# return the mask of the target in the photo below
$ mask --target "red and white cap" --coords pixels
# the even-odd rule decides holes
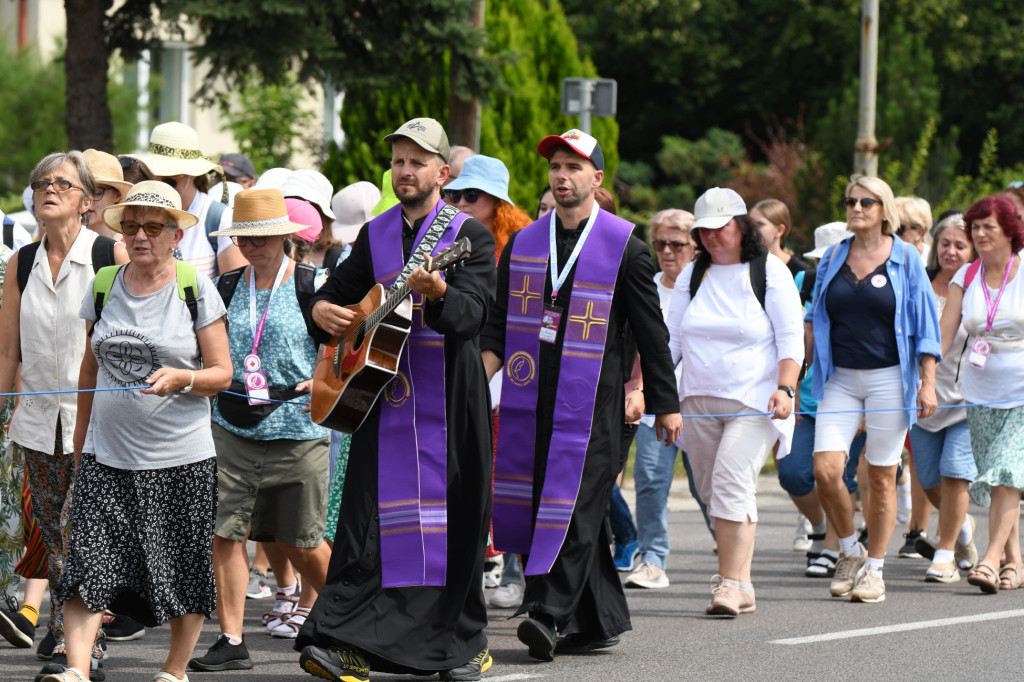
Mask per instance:
[[[572,129],[560,135],[550,135],[541,140],[538,146],[538,153],[543,157],[549,159],[553,150],[560,146],[567,146],[577,153],[591,161],[597,170],[603,170],[605,162],[599,142],[592,136],[578,129]]]

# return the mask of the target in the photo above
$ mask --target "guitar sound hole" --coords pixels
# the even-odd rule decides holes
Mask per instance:
[[[353,341],[352,346],[352,351],[358,351],[360,348],[365,338],[365,331],[360,329],[357,333]]]

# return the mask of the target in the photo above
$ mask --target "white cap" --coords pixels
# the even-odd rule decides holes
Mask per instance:
[[[316,206],[324,216],[331,220],[335,220],[335,215],[331,207],[331,202],[334,191],[330,182],[322,173],[308,169],[300,169],[292,172],[279,189],[286,198],[295,197],[306,200]]]
[[[694,211],[695,221],[690,230],[701,228],[710,229],[720,229],[730,222],[734,217],[748,214],[744,201],[733,189],[714,187],[709,189],[697,199]]]
[[[289,169],[281,167],[277,167],[269,169],[260,175],[255,184],[255,188],[267,189],[265,188],[280,189],[291,175],[292,171]]]
[[[823,256],[829,247],[840,242],[852,233],[847,230],[847,224],[844,222],[833,222],[817,227],[814,232],[815,248],[814,250],[804,253],[804,257],[819,259]]]

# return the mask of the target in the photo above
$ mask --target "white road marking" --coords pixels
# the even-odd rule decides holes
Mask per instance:
[[[933,628],[1004,619],[1024,617],[1024,609],[1018,609],[968,616],[956,617],[884,626],[843,631],[809,636],[789,638],[771,641],[768,643],[790,645],[805,644],[846,639]]]
[[[487,675],[483,678],[489,682],[513,682],[521,680],[536,679],[544,677],[544,675],[524,674],[507,674],[509,675],[493,676]]]

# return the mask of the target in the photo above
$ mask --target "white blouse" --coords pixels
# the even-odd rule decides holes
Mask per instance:
[[[750,284],[749,263],[710,266],[695,299],[691,300],[689,287],[693,264],[688,265],[676,280],[667,325],[671,336],[670,345],[674,361],[681,361],[682,375],[679,388],[681,397],[711,396],[736,400],[748,407],[763,412],[778,385],[778,363],[785,358],[801,364],[804,356],[802,309],[798,292],[789,269],[775,255],[769,255],[766,266],[767,284],[764,310],[760,305]],[[780,435],[779,457],[788,453],[795,419],[791,416],[785,420],[771,421]]]

